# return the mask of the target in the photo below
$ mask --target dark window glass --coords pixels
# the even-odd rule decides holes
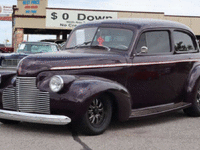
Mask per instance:
[[[172,51],[170,49],[170,42],[169,35],[168,31],[153,31],[151,32],[146,32],[141,35],[139,42],[137,46],[136,51],[139,52],[141,51],[141,47],[144,46],[146,46],[148,49],[148,54],[155,53],[161,53],[168,52]]]
[[[192,39],[188,34],[181,32],[175,31],[174,33],[174,37],[175,51],[182,52],[193,50],[195,50],[195,47],[193,43]]]

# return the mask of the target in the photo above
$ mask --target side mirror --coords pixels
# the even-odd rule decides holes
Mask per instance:
[[[147,53],[148,51],[148,47],[144,46],[142,46],[141,49],[141,53]]]

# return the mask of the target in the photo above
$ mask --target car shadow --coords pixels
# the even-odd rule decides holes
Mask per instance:
[[[1,127],[4,128],[10,128],[8,129],[13,130],[17,132],[31,132],[38,133],[36,132],[40,133],[56,135],[62,135],[64,136],[69,135],[71,136],[72,134],[68,125],[54,125],[40,124],[32,123],[22,122],[18,124],[0,124]]]
[[[171,122],[187,118],[187,116],[182,112],[184,111],[179,111],[171,113],[170,113],[152,117],[138,119],[130,120],[125,122],[121,122],[113,120],[107,130],[110,131],[119,131],[124,129],[135,128],[143,127],[153,125],[162,124],[167,122]],[[49,134],[56,135],[67,136],[65,135],[76,137],[74,136],[82,135],[81,133],[77,133],[70,125],[61,126],[63,125],[50,125],[42,124],[30,123],[22,122],[18,124],[8,125],[10,124],[0,124],[0,126],[4,128],[8,128],[15,131],[16,132],[29,132]]]
[[[118,130],[130,128],[136,128],[148,126],[160,124],[163,124],[167,122],[171,122],[187,118],[189,117],[181,110],[180,111],[174,112],[169,113],[156,116],[147,117],[138,119],[129,120],[125,122],[113,121],[111,123],[108,130]]]

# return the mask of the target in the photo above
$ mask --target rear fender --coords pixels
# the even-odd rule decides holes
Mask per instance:
[[[187,81],[188,81],[186,85],[186,95],[187,93],[186,97],[186,101],[188,102],[192,102],[192,100],[190,100],[191,95],[193,95],[195,90],[196,85],[200,79],[200,64],[196,66],[195,66],[190,73],[190,74]]]

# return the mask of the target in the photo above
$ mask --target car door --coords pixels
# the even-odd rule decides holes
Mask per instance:
[[[186,79],[189,71],[192,66],[192,63],[182,60],[186,58],[176,57],[173,52],[173,44],[171,36],[171,31],[167,30],[155,30],[153,31],[146,31],[141,34],[136,46],[135,49],[137,51],[137,55],[133,59],[132,65],[129,69],[129,73],[127,81],[127,86],[131,94],[133,103],[132,108],[137,108],[146,107],[176,102],[180,101],[182,99],[181,94],[183,90]]]

